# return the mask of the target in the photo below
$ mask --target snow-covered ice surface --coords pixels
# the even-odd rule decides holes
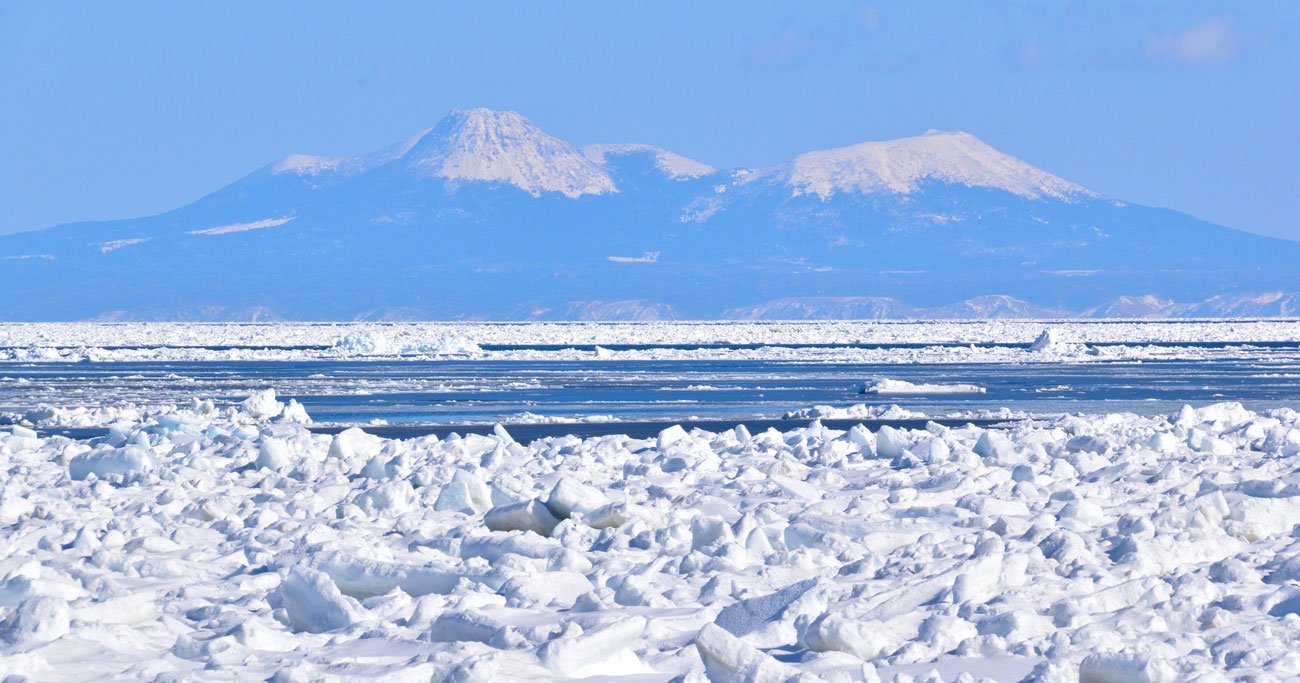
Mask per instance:
[[[785,432],[665,430],[653,439],[561,437],[517,444],[504,428],[489,436],[384,440],[354,429],[333,437],[309,433],[299,422],[306,417],[272,393],[260,393],[229,409],[206,403],[117,426],[100,440],[74,441],[9,427],[0,441],[0,670],[34,680],[559,680],[814,681],[971,679],[1065,681],[1283,680],[1300,674],[1300,414],[1286,408],[1255,413],[1233,403],[1156,416],[1101,414],[1019,422],[1009,429],[829,430],[817,423]]]
[[[515,361],[560,360],[655,361],[806,361],[828,363],[921,364],[1164,361],[1255,357],[1261,346],[1300,357],[1300,320],[1259,319],[1223,321],[812,321],[786,322],[513,323],[92,323],[0,324],[0,362],[296,361],[301,360],[386,358],[412,360],[463,358]]]
[[[959,394],[986,393],[986,388],[971,384],[950,384],[916,383],[904,380],[890,379],[879,379],[865,382],[859,387],[859,392],[863,394],[890,395],[912,395]]]
[[[228,358],[238,358],[237,351],[251,349],[297,351],[300,358],[348,351],[331,347],[351,335],[368,335],[386,340],[404,353],[418,354],[420,346],[460,337],[485,347],[502,346],[557,349],[600,346],[616,350],[627,345],[658,347],[713,345],[768,347],[770,354],[779,355],[783,346],[810,347],[833,345],[906,345],[913,350],[927,346],[1018,345],[1024,350],[1050,328],[1052,344],[1070,350],[1088,344],[1125,345],[1137,348],[1152,344],[1189,344],[1192,349],[1208,343],[1300,342],[1300,321],[1280,319],[1141,321],[1137,320],[1071,321],[999,320],[959,321],[715,321],[610,323],[590,322],[483,323],[477,322],[391,323],[0,323],[0,346],[10,353],[30,346],[45,349],[153,350],[155,355],[130,358],[179,358],[186,350],[230,351]],[[711,349],[721,355],[731,350]],[[503,352],[492,357],[510,357]]]
[[[1080,681],[1286,680],[1300,675],[1300,414],[1288,408],[1300,400],[1300,322],[1271,320],[1218,322],[1074,322],[550,324],[114,324],[0,325],[0,413],[15,424],[0,428],[0,672],[35,680],[499,680],[754,681],[997,680]],[[611,435],[515,441],[508,426],[483,434],[389,440],[354,428],[333,436],[310,431],[324,422],[400,421],[599,425]],[[784,415],[784,431],[665,429],[648,439],[625,437],[611,420]],[[1008,421],[1003,427],[826,428],[823,420],[914,421],[950,413]],[[102,436],[77,441],[45,431],[57,426],[103,426]],[[875,388],[883,405],[864,403],[863,388]]]

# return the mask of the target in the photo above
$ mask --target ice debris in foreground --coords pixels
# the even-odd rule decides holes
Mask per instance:
[[[958,428],[827,430],[819,422],[786,432],[667,430],[654,439],[558,437],[520,445],[502,428],[492,435],[386,440],[355,429],[327,437],[287,419],[274,394],[257,394],[236,411],[204,404],[113,427],[104,439],[80,442],[13,427],[0,432],[0,669],[36,680],[141,679],[301,680],[356,678],[475,681],[605,678],[699,681],[888,680],[907,670],[925,680],[973,680],[964,671],[1011,681],[1170,681],[1300,677],[1300,414],[1286,408],[1256,413],[1231,403],[1184,410],[1172,416],[1097,415],[1018,423],[1005,430]]]

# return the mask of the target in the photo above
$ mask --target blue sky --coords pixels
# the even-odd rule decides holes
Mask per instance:
[[[1115,198],[1177,209],[1239,229],[1300,239],[1300,2],[827,2],[307,3],[57,3],[7,0],[0,10],[0,232],[39,228],[66,221],[140,216],[181,206],[287,153],[353,154],[380,148],[431,125],[450,108],[480,106],[518,110],[548,131],[575,143],[648,141],[723,168],[771,164],[808,150],[945,129],[967,130],[1008,153]]]

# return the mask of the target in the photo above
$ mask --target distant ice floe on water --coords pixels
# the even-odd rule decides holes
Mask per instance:
[[[316,434],[292,420],[299,412],[271,391],[257,391],[239,404],[220,408],[207,401],[114,425],[103,438],[77,441],[14,425],[0,430],[0,545],[0,669],[33,680],[428,680],[465,682],[598,680],[763,681],[1125,681],[1296,680],[1300,673],[1300,412],[1218,404],[1150,417],[1124,413],[1064,416],[988,428],[939,426],[832,429],[818,422],[781,432],[668,428],[649,438],[564,436],[519,443],[502,427],[486,435],[385,439],[355,428],[334,435]],[[900,408],[859,408],[873,417],[903,415]]]
[[[924,419],[928,417],[926,413],[903,408],[895,404],[885,405],[869,405],[861,403],[846,407],[835,407],[828,405],[820,405],[789,411],[783,415],[783,419],[851,419],[874,420],[905,420]]]
[[[827,405],[819,405],[788,411],[783,414],[783,419],[865,420],[878,421],[935,419],[1008,420],[1021,420],[1036,417],[1025,411],[1005,407],[955,411],[940,414],[936,414],[904,408],[895,404],[883,405],[873,405],[860,403],[842,407]],[[1057,415],[1039,416],[1054,419]]]
[[[857,389],[859,394],[924,395],[957,394],[986,393],[986,388],[975,385],[959,383],[949,384],[927,383],[913,383],[905,380],[885,379],[877,379],[860,384]]]
[[[462,335],[445,334],[432,341],[415,341],[405,338],[395,339],[377,330],[359,330],[347,334],[337,339],[330,349],[340,356],[391,356],[414,355],[453,356],[467,356],[481,354],[483,350],[471,339]]]
[[[297,400],[292,399],[286,404],[278,400],[275,389],[265,389],[252,394],[237,406],[244,415],[258,421],[264,421],[277,418],[281,421],[285,422],[305,424],[310,423],[311,419],[302,405]]]
[[[88,407],[84,406],[65,407],[43,404],[26,411],[0,413],[0,423],[20,424],[35,427],[87,428],[100,427],[118,422],[140,422],[159,415],[176,411],[175,405],[141,406],[133,404]]]
[[[1030,345],[1030,350],[1037,352],[1051,350],[1057,347],[1060,343],[1054,330],[1047,328]]]
[[[1100,350],[1081,343],[1064,341],[1060,332],[1055,328],[1048,328],[1043,330],[1029,346],[1029,350],[1036,354],[1053,354],[1066,356],[1084,354],[1097,356],[1103,354]]]
[[[180,414],[195,415],[206,419],[234,423],[257,423],[272,422],[299,424],[311,424],[312,420],[304,406],[295,399],[290,399],[287,403],[279,400],[274,388],[252,392],[248,397],[235,405],[219,407],[212,400],[195,398],[184,410],[173,404],[140,405],[132,403],[98,406],[57,406],[44,404],[22,412],[0,412],[0,425],[9,424],[42,429],[58,428],[63,429],[99,428],[122,424],[154,423],[169,424]]]
[[[507,424],[573,424],[596,423],[608,423],[617,422],[618,418],[612,415],[604,414],[573,416],[542,415],[530,412],[524,412],[504,417],[502,421]]]

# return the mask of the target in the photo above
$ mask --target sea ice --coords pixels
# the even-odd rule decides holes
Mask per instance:
[[[520,444],[504,429],[485,435],[383,439],[358,429],[321,436],[271,410],[221,409],[200,403],[119,422],[106,436],[83,442],[9,426],[0,436],[0,671],[36,680],[223,679],[568,680],[582,678],[689,681],[918,680],[1153,681],[1300,678],[1300,473],[1296,465],[1300,412],[1216,403],[1160,416],[1076,415],[1013,421],[1000,427],[830,429],[818,421],[783,432],[670,428],[651,438],[561,436]]]
[[[858,393],[864,394],[895,395],[920,395],[985,393],[986,389],[977,385],[957,383],[953,384],[921,383],[914,383],[902,380],[888,379],[880,379],[866,382],[858,387]]]
[[[1230,358],[1257,356],[1258,350],[1245,347],[1207,348],[1203,342],[1247,343],[1293,342],[1300,338],[1300,321],[1280,319],[1203,321],[1054,321],[1045,331],[1043,322],[1030,320],[939,321],[655,322],[633,323],[394,323],[276,324],[92,323],[0,324],[0,361],[22,362],[251,361],[362,358],[417,360],[457,358],[518,361],[544,359],[586,361],[604,357],[620,360],[818,360],[836,362],[903,364],[1097,362],[1116,360]],[[632,349],[609,351],[613,345],[632,345]],[[1087,339],[1089,346],[1061,341]]]

